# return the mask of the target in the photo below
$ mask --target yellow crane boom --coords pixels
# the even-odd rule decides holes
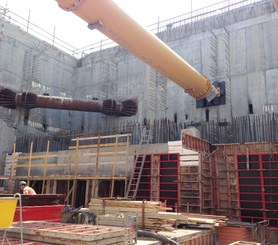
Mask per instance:
[[[278,13],[278,0],[272,0],[276,10]]]
[[[185,92],[197,99],[207,98],[208,102],[216,96],[217,92],[215,88],[206,76],[204,76],[197,71],[182,58],[178,55],[157,37],[134,20],[111,0],[56,0],[61,8],[67,11],[71,11],[88,23],[88,27],[91,29],[96,29],[145,62],[162,74],[177,84],[185,90]]]

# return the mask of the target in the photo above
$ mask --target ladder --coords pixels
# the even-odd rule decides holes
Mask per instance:
[[[144,166],[144,162],[145,162],[148,145],[150,141],[151,130],[149,129],[143,128],[143,130],[141,138],[136,152],[135,161],[133,165],[133,169],[131,173],[127,190],[125,194],[125,198],[128,199],[133,199],[136,197],[140,181]]]

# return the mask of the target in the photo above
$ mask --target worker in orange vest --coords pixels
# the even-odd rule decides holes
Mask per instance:
[[[36,193],[34,189],[26,185],[28,184],[24,181],[20,181],[19,184],[20,189],[23,193],[25,195],[36,195]]]

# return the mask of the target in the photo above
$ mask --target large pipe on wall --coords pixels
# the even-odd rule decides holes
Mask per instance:
[[[67,11],[71,11],[88,23],[88,27],[91,29],[96,29],[132,53],[155,69],[162,74],[176,83],[192,96],[197,99],[201,99],[206,98],[210,101],[216,96],[217,92],[215,88],[206,76],[204,76],[197,71],[182,58],[178,55],[157,37],[135,21],[111,0],[56,0],[61,8]]]
[[[43,95],[39,95],[30,92],[18,93],[4,87],[0,87],[0,105],[7,108],[14,109],[19,106],[27,109],[40,108],[54,109],[65,110],[84,111],[89,112],[99,112],[107,115],[116,116],[131,116],[136,115],[137,111],[137,101],[132,99],[121,102],[110,99],[105,100],[101,101],[83,100],[78,100],[70,98],[59,97]]]

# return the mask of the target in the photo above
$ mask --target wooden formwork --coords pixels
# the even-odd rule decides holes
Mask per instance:
[[[177,242],[181,245],[211,245],[215,244],[215,234],[214,230],[210,229],[204,230],[196,230],[193,229],[189,230],[175,230],[172,232],[159,232],[159,234],[164,235],[168,237]]]
[[[46,151],[39,153],[33,152],[33,142],[31,142],[29,153],[20,154],[16,153],[15,143],[14,146],[10,169],[9,183],[19,180],[26,180],[28,185],[37,181],[42,181],[41,189],[36,192],[43,194],[56,193],[57,185],[57,181],[61,181],[65,182],[66,188],[66,201],[75,207],[77,197],[78,181],[86,181],[86,186],[85,201],[83,205],[87,205],[91,197],[98,196],[97,190],[100,181],[105,180],[110,181],[110,190],[109,197],[115,196],[115,181],[123,181],[126,187],[129,174],[129,156],[130,134],[119,134],[115,135],[78,138],[72,139],[73,145],[69,147],[69,151],[54,152],[50,152],[50,141],[47,142]],[[18,170],[24,170],[24,174],[18,174]],[[103,168],[107,169],[105,173],[100,170]],[[116,171],[120,168],[125,170],[120,170],[121,174]],[[14,192],[10,187],[10,193]],[[109,168],[105,167],[109,165]]]
[[[224,215],[228,217],[232,220],[241,220],[247,222],[256,222],[255,218],[251,217],[249,220],[241,214],[242,207],[241,202],[247,203],[248,201],[240,199],[240,188],[241,188],[239,176],[241,169],[239,170],[238,156],[245,156],[247,166],[253,163],[249,160],[251,155],[258,155],[259,158],[258,163],[262,162],[261,158],[268,156],[272,160],[264,160],[261,168],[259,168],[265,179],[262,183],[266,182],[273,175],[270,175],[271,170],[267,169],[267,164],[273,164],[273,168],[272,172],[274,177],[278,173],[276,169],[277,160],[278,144],[267,142],[232,144],[211,145],[212,152],[209,153],[204,151],[202,146],[199,150],[198,148],[198,144],[187,142],[186,146],[190,146],[191,147],[196,146],[195,150],[200,151],[201,161],[198,167],[199,179],[196,177],[194,180],[188,181],[190,185],[188,189],[192,192],[195,188],[197,197],[199,192],[199,198],[196,202],[195,205],[200,208],[200,213]],[[270,217],[270,214],[266,214],[263,218],[257,219],[259,221],[272,218],[274,226],[277,226],[278,218],[276,217]],[[278,187],[275,183],[276,178],[272,177],[273,184],[267,186],[274,189]],[[267,205],[273,207],[275,202],[268,201],[268,203],[262,203],[267,207]],[[202,183],[199,190],[194,187],[198,182]],[[277,194],[268,194],[268,198],[275,198]],[[271,210],[278,211],[275,208],[269,209]],[[190,173],[190,170],[183,170]],[[191,141],[195,138],[191,136]],[[248,178],[245,176],[244,180]],[[248,179],[254,178],[253,176]]]
[[[8,237],[7,238],[3,243],[0,244],[3,245],[49,245],[49,243],[40,242],[32,241],[24,239],[23,243],[21,243],[20,239]],[[2,241],[3,237],[1,235],[0,237],[0,241]]]
[[[201,200],[200,178],[199,167],[198,165],[196,166],[181,166],[180,169],[180,199],[181,197],[180,203],[180,207],[179,211],[183,212],[192,213],[201,213],[201,205],[200,198]]]
[[[40,222],[30,221],[28,222],[23,222],[23,230],[24,236],[33,241],[45,242],[53,244],[70,245],[110,245],[114,244],[123,245],[135,244],[134,236],[135,230],[133,229],[121,227],[83,225],[67,224],[47,222]],[[20,224],[16,224],[11,228],[6,229],[9,237],[18,237],[20,233]]]
[[[253,232],[251,228],[240,227],[236,227],[222,226],[224,227],[219,227],[219,243],[222,245],[228,245],[231,243],[238,241],[246,241],[253,242]]]

